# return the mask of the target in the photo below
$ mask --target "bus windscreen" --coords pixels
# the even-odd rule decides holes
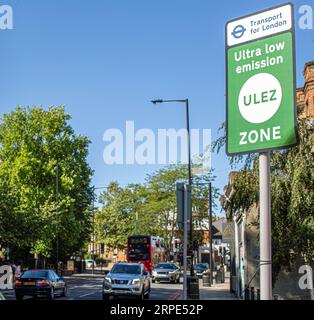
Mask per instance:
[[[129,260],[132,261],[145,261],[150,259],[150,238],[146,237],[130,237],[128,243],[128,250]]]

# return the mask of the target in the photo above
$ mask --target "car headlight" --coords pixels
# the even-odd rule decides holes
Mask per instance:
[[[109,277],[105,277],[104,281],[105,279],[105,282],[110,283],[112,283],[112,279]]]
[[[170,271],[169,274],[173,274],[177,271]]]
[[[132,285],[139,285],[141,282],[142,281],[138,278],[132,280]]]
[[[156,276],[157,274],[157,273],[154,269],[152,272],[152,275]]]

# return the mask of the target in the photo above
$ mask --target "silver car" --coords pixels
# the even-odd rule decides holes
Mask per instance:
[[[131,296],[136,297],[141,300],[148,298],[151,290],[150,277],[149,273],[145,269],[143,264],[137,263],[116,263],[113,267],[109,273],[105,276],[103,283],[103,300],[109,300],[113,296]]]
[[[159,282],[163,281],[175,283],[179,283],[180,281],[180,274],[181,276],[180,268],[174,263],[159,263],[152,272],[152,282]]]

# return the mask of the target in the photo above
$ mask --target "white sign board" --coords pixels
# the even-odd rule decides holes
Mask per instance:
[[[288,4],[273,9],[245,17],[241,19],[234,20],[229,22],[226,27],[227,35],[227,44],[229,47],[261,38],[266,37],[290,30],[292,27],[293,21],[292,4]]]

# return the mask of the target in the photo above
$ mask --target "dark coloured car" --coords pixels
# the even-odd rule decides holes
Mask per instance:
[[[20,278],[16,280],[15,285],[15,294],[17,300],[23,300],[24,296],[39,297],[46,297],[50,299],[54,299],[56,295],[66,296],[67,292],[67,286],[63,278],[58,276],[54,271],[50,270],[31,270],[25,272]]]
[[[195,268],[196,275],[200,278],[202,278],[203,275],[205,275],[209,274],[210,270],[209,269],[209,264],[207,263],[200,263],[196,264],[194,268]]]

